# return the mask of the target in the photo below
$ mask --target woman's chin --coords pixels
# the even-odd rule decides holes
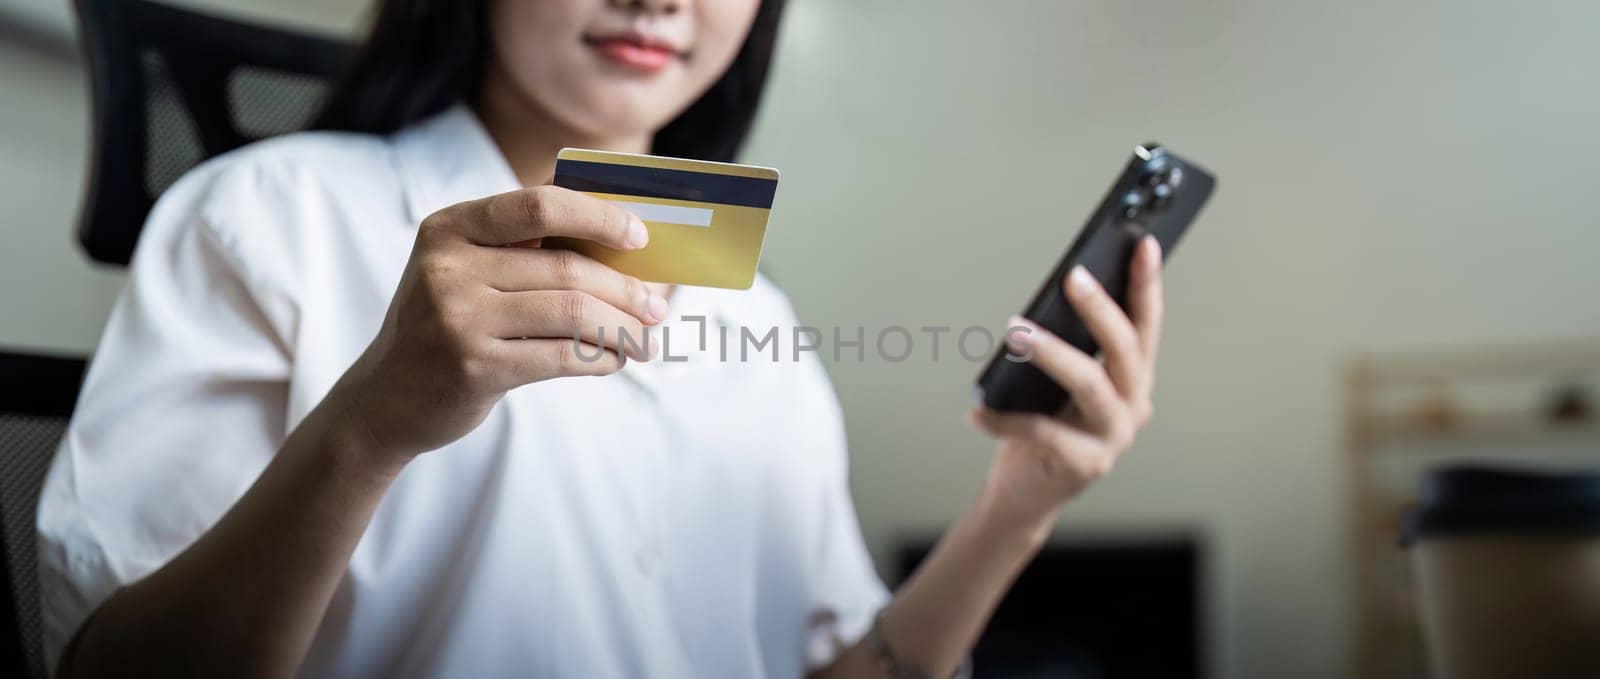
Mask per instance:
[[[675,117],[675,111],[664,109],[660,104],[661,99],[644,96],[637,96],[636,92],[613,91],[598,98],[597,106],[582,107],[583,112],[571,117],[576,121],[584,121],[577,126],[595,139],[628,139],[651,136]]]

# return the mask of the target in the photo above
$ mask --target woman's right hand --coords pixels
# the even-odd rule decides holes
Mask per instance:
[[[647,360],[654,352],[654,337],[646,341],[645,326],[659,324],[667,315],[666,302],[641,281],[574,251],[538,248],[537,239],[556,236],[586,239],[616,250],[643,248],[649,235],[639,218],[618,206],[562,187],[539,186],[452,205],[422,221],[409,259],[378,335],[330,392],[323,405],[337,410],[329,421],[353,428],[352,434],[383,461],[402,464],[417,454],[449,444],[474,429],[506,391],[521,385],[562,376],[603,375],[618,371],[628,358]],[[619,342],[619,332],[626,332],[633,343]]]

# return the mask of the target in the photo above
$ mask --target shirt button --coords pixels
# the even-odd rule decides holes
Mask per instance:
[[[656,575],[660,568],[663,557],[662,551],[659,545],[654,543],[646,543],[638,548],[635,553],[635,563],[640,572],[648,576]]]

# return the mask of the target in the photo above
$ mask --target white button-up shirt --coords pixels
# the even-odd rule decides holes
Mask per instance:
[[[889,595],[870,564],[849,495],[842,416],[815,353],[792,355],[786,340],[796,322],[786,298],[764,277],[748,292],[680,287],[672,294],[667,353],[608,377],[551,379],[511,391],[476,430],[455,443],[415,459],[390,489],[355,551],[302,669],[311,676],[793,677],[832,658],[840,645],[859,639]],[[52,664],[74,631],[112,591],[158,568],[206,530],[252,483],[291,431],[377,333],[423,217],[448,204],[518,188],[513,172],[470,110],[459,106],[390,137],[314,132],[268,140],[210,161],[178,182],[152,211],[129,275],[90,368],[80,402],[44,487],[38,519],[46,649]],[[740,360],[741,325],[759,337],[775,326],[784,345],[776,361],[769,346]]]

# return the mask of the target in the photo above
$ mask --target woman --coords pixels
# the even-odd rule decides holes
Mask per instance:
[[[1086,275],[1062,281],[1105,349],[1102,364],[1043,332],[1017,333],[1015,343],[1073,394],[1076,408],[1058,418],[973,412],[971,422],[1000,441],[984,491],[915,575],[892,599],[872,570],[848,494],[842,418],[819,361],[727,362],[686,341],[687,362],[650,360],[656,346],[613,348],[602,361],[577,360],[575,335],[595,344],[599,327],[677,329],[793,326],[792,310],[768,280],[740,292],[648,285],[576,254],[532,247],[543,236],[580,237],[620,250],[646,244],[644,224],[617,206],[548,185],[557,149],[572,146],[731,160],[747,130],[765,77],[781,3],[773,0],[387,0],[363,51],[323,115],[322,130],[264,142],[207,163],[173,186],[153,212],[41,500],[40,526],[48,653],[62,674],[429,676],[947,676],[956,670],[1007,586],[1044,540],[1061,505],[1109,469],[1147,418],[1161,303],[1155,244],[1135,255],[1131,319]]]

